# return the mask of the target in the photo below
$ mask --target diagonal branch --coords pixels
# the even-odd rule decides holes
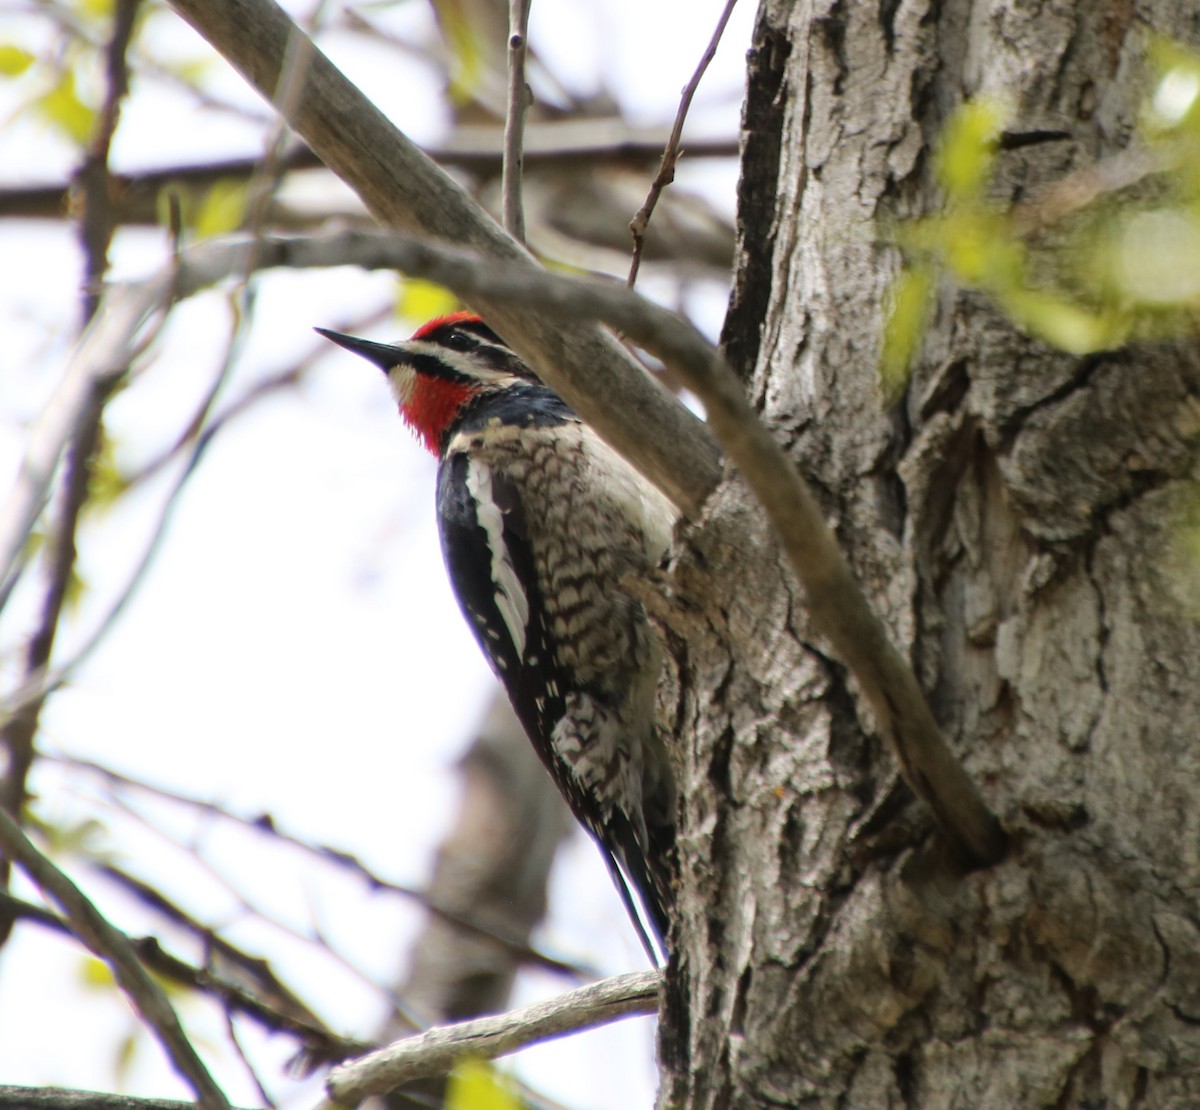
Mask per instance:
[[[705,72],[712,61],[737,0],[727,0],[714,32],[691,78],[683,89],[679,107],[656,174],[644,203],[629,224],[633,240],[633,251],[627,283],[631,289],[636,283],[642,257],[646,230],[662,191],[674,181],[676,166],[681,153],[680,144],[683,127],[693,99]]]
[[[197,967],[167,951],[154,936],[130,937],[130,942],[140,961],[157,975],[219,1000],[228,1013],[236,1013],[251,1019],[267,1031],[288,1034],[304,1045],[311,1058],[321,1060],[340,1060],[368,1050],[370,1046],[360,1041],[337,1036],[310,1014],[299,1012],[285,999],[281,1006],[278,998],[269,1000],[211,969]],[[56,933],[75,937],[72,927],[64,918],[42,907],[0,892],[0,909],[13,920],[31,922]]]
[[[112,925],[68,877],[38,850],[4,809],[0,808],[0,846],[8,858],[15,861],[47,898],[59,906],[75,935],[97,956],[110,966],[115,978],[144,1022],[153,1032],[176,1071],[195,1093],[203,1110],[228,1110],[229,1104],[189,1040],[167,996],[141,963],[128,937]]]
[[[81,514],[87,501],[97,454],[103,444],[103,410],[111,393],[112,381],[96,377],[90,384],[85,406],[67,454],[57,513],[46,538],[45,587],[37,623],[26,648],[22,676],[25,680],[40,673],[50,661],[76,564],[76,538]],[[106,53],[106,92],[89,148],[75,179],[82,210],[79,232],[85,255],[84,314],[89,319],[99,303],[99,286],[109,266],[108,253],[115,225],[110,199],[109,155],[122,103],[129,89],[126,54],[133,36],[138,0],[122,0],[113,7],[113,29]],[[31,700],[2,726],[0,744],[7,761],[0,784],[0,805],[20,814],[27,797],[27,779],[32,768],[42,706],[40,700]],[[0,886],[8,885],[8,861],[0,856]],[[0,946],[7,939],[8,923],[0,916]]]
[[[541,1002],[501,1014],[431,1029],[426,1033],[394,1043],[367,1056],[332,1070],[325,1086],[332,1102],[341,1107],[354,1106],[372,1095],[381,1095],[416,1079],[447,1074],[461,1059],[493,1059],[532,1044],[609,1023],[624,1017],[658,1012],[662,972],[651,970],[612,977]]]
[[[702,423],[649,379],[633,360],[595,326],[572,320],[547,321],[508,299],[480,295],[475,305],[544,378],[610,442],[690,515],[694,515],[720,478],[720,452]],[[473,248],[492,261],[535,272],[533,259],[480,209],[467,194],[403,135],[314,46],[301,97],[285,115],[289,124],[358,195],[384,226]],[[290,39],[302,33],[273,0],[171,0],[173,6],[269,101],[274,97]]]

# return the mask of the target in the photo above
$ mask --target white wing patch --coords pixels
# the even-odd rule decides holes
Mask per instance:
[[[491,578],[495,588],[494,599],[516,649],[518,658],[524,658],[529,617],[528,599],[510,558],[504,539],[503,514],[493,497],[491,470],[476,459],[467,462],[466,485],[474,500],[477,522],[485,532],[491,556]]]

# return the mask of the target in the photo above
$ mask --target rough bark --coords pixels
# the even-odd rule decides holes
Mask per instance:
[[[740,267],[724,344],[767,419],[813,481],[871,599],[917,667],[939,718],[1014,838],[1008,859],[989,871],[961,874],[896,776],[853,686],[805,625],[804,604],[735,478],[718,490],[676,567],[677,615],[667,634],[677,666],[675,717],[685,789],[680,923],[662,1030],[663,1106],[1187,1107],[1200,1103],[1200,837],[1198,833],[1200,689],[1200,629],[1171,553],[1179,508],[1192,494],[1200,418],[1200,356],[1194,344],[1146,345],[1079,360],[1025,337],[979,296],[943,290],[920,365],[902,402],[885,410],[876,380],[885,293],[899,258],[884,242],[880,222],[933,210],[930,149],[951,111],[970,95],[1005,94],[1015,107],[1014,130],[1068,135],[1002,153],[996,198],[1009,203],[1128,142],[1151,30],[1195,43],[1200,34],[1195,5],[1134,0],[897,0],[876,4],[764,2],[751,57],[740,219]]]

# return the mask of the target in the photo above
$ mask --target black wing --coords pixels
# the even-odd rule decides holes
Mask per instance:
[[[554,770],[547,739],[554,724],[563,716],[569,676],[557,669],[545,638],[544,611],[521,501],[510,481],[493,471],[487,471],[486,503],[480,504],[478,480],[472,490],[469,478],[470,461],[464,454],[456,453],[446,458],[438,474],[438,517],[443,556],[458,603],[493,670],[503,682],[519,719],[549,769]]]

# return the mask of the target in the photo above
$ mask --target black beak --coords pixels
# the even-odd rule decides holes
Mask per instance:
[[[355,337],[334,331],[318,327],[313,329],[321,335],[342,347],[365,358],[387,372],[404,360],[404,353],[400,348],[390,345]]]

